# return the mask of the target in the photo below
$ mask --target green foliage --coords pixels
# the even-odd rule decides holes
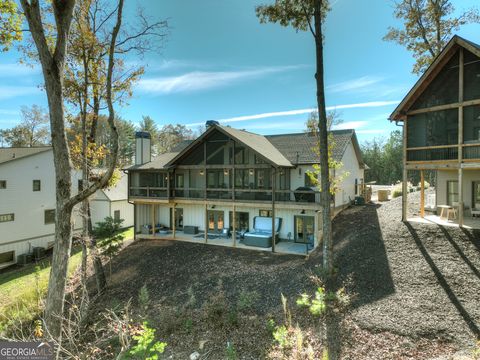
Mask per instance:
[[[102,252],[102,254],[110,258],[110,276],[112,272],[111,261],[114,256],[120,252],[125,235],[121,230],[121,224],[125,220],[121,219],[116,220],[109,216],[105,218],[105,221],[101,222],[97,222],[93,233],[96,237],[102,239],[96,243],[98,247]]]
[[[290,26],[299,31],[306,31],[310,29],[314,12],[315,0],[276,0],[274,4],[270,5],[261,5],[256,7],[256,13],[261,23],[266,23],[268,22],[277,23],[285,27]],[[329,10],[330,10],[329,1],[323,0],[322,3],[322,16],[324,20]]]
[[[281,348],[286,348],[291,346],[291,344],[287,327],[285,325],[281,325],[276,327],[272,334],[274,339],[278,344]]]
[[[308,294],[302,294],[300,298],[296,302],[299,307],[304,307],[308,308],[311,314],[315,316],[319,316],[324,314],[327,309],[327,303],[325,303],[333,297],[329,293],[327,298],[325,291],[323,287],[318,287],[314,295],[313,300]]]
[[[267,319],[266,325],[267,331],[273,335],[273,331],[274,332],[276,327],[275,320],[273,319],[269,319],[268,321]]]
[[[228,360],[236,360],[237,358],[237,356],[235,348],[232,342],[227,342],[226,352],[226,356]]]
[[[250,291],[242,290],[239,295],[238,297],[237,304],[237,308],[240,312],[241,311],[251,310],[255,304],[259,299],[259,295],[257,291]]]
[[[22,39],[22,33],[21,29],[22,23],[22,18],[16,2],[12,0],[0,0],[0,51],[8,51],[13,43]]]
[[[146,313],[150,304],[150,297],[146,284],[145,284],[139,289],[138,300],[140,309],[145,313]]]
[[[193,323],[192,319],[189,318],[185,320],[184,324],[184,328],[187,333],[191,333],[193,327]]]
[[[400,130],[396,130],[392,132],[387,140],[381,139],[375,139],[370,142],[366,142],[362,147],[362,154],[364,162],[371,168],[365,172],[365,181],[368,182],[375,181],[379,184],[393,184],[402,179],[403,173],[403,136]]]
[[[136,341],[136,344],[132,347],[128,353],[128,358],[135,359],[154,360],[158,359],[158,355],[164,353],[165,348],[167,344],[159,341],[155,341],[155,329],[149,327],[147,322],[143,322],[143,324],[137,333],[131,337]]]
[[[478,22],[479,18],[478,9],[472,9],[457,15],[451,0],[402,0],[395,3],[394,17],[404,22],[401,29],[390,27],[383,40],[391,41],[403,46],[408,50],[412,52],[416,62],[413,68],[412,72],[416,74],[423,73],[441,51],[454,33],[463,25],[473,22]]]

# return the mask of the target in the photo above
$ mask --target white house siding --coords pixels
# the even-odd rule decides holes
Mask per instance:
[[[46,151],[34,155],[7,162],[0,165],[0,180],[7,180],[7,189],[0,189],[0,214],[14,214],[14,222],[0,222],[0,253],[14,250],[16,256],[30,251],[32,247],[40,246],[45,248],[51,245],[54,239],[55,224],[44,224],[44,211],[48,209],[55,209],[55,172],[53,164],[53,151]],[[74,228],[79,229],[81,225],[81,220],[76,207],[74,213]],[[73,192],[77,190],[77,181],[80,177],[78,173],[74,173],[72,181]],[[33,180],[41,180],[41,191],[33,191]]]
[[[290,232],[292,240],[294,237],[294,215],[311,216],[313,217],[318,216],[318,212],[311,210],[306,210],[301,215],[302,209],[289,209],[275,208],[275,217],[282,218],[282,223],[280,231],[280,238],[287,239]],[[183,208],[183,222],[184,226],[197,226],[200,231],[205,231],[205,205],[181,204],[177,204],[177,208]],[[141,231],[143,225],[151,225],[151,213],[152,205],[137,204],[137,232]],[[169,226],[170,222],[170,208],[165,204],[163,205],[156,205],[155,210],[155,220],[157,224]],[[260,206],[242,207],[236,206],[236,212],[249,212],[249,230],[253,230],[254,221],[254,217],[259,215],[260,210],[271,210],[271,207],[265,206]],[[222,206],[216,205],[212,210],[212,205],[208,205],[208,210],[221,211],[224,213],[224,225],[227,229],[230,226],[229,221],[229,212],[232,211],[232,206]],[[318,227],[316,219],[315,221],[316,227]],[[316,233],[319,231],[316,228]]]
[[[133,209],[133,205],[127,202],[129,201],[126,200],[122,200],[118,201],[112,201],[111,204],[111,217],[115,217],[114,216],[115,211],[120,211],[120,218],[124,220],[122,224],[123,227],[129,227],[133,226],[134,222]]]
[[[458,170],[439,170],[437,174],[436,201],[436,205],[447,205],[447,181],[458,181]],[[480,170],[464,170],[463,177],[464,205],[471,209],[472,206],[472,182],[476,181],[480,181]]]
[[[355,199],[355,180],[359,184],[363,183],[364,179],[364,169],[361,169],[358,160],[352,141],[350,141],[342,158],[342,167],[336,171],[336,177],[340,177],[347,173],[349,174],[343,178],[343,181],[339,185],[339,189],[335,195],[335,207],[339,207],[348,204]]]
[[[90,207],[91,209],[92,223],[94,227],[97,222],[103,222],[107,216],[114,218],[115,211],[120,210],[120,218],[124,220],[122,224],[123,227],[130,227],[134,225],[133,205],[126,200],[121,200],[113,201],[109,200],[107,196],[101,191],[97,191],[94,197],[90,199]]]

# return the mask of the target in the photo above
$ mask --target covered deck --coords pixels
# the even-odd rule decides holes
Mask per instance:
[[[228,237],[220,235],[221,234],[208,233],[206,238],[204,231],[194,235],[192,234],[187,234],[182,231],[177,230],[174,235],[172,231],[168,231],[168,233],[162,234],[156,233],[155,235],[149,234],[137,234],[136,239],[165,240],[171,240],[195,243],[201,243],[213,245],[260,251],[276,252],[282,254],[288,254],[306,256],[314,250],[314,248],[305,243],[299,243],[281,239],[274,245],[274,249],[271,247],[260,247],[244,245],[242,237]]]

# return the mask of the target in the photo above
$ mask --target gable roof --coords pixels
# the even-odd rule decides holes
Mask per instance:
[[[157,156],[150,162],[143,164],[137,165],[133,165],[127,168],[126,170],[140,170],[157,169],[161,169],[167,167],[167,164],[174,158],[178,155],[181,150],[178,151],[161,154]],[[188,146],[189,142],[188,144],[184,143],[184,146]]]
[[[313,135],[309,133],[292,133],[286,134],[261,136],[256,134],[248,133],[251,135],[257,135],[257,137],[253,137],[249,140],[258,140],[259,137],[266,139],[270,145],[274,147],[276,151],[280,152],[285,159],[290,163],[289,167],[296,165],[308,165],[318,163],[318,156],[315,149],[318,145],[317,138]],[[359,144],[354,129],[348,129],[344,130],[335,130],[330,132],[333,136],[334,143],[333,154],[334,161],[341,161],[350,141],[352,142],[360,167],[364,168],[368,168],[363,161]],[[157,156],[152,162],[141,165],[135,165],[128,168],[128,170],[137,170],[160,169],[168,167],[167,164],[171,163],[182,152],[189,147],[193,149],[195,140],[184,140],[175,147],[174,151]],[[246,131],[233,129],[242,133],[247,133]],[[265,156],[265,152],[261,148],[259,151]],[[232,131],[232,128],[227,129]]]
[[[121,177],[120,178],[114,186],[110,188],[101,189],[101,190],[110,201],[115,201],[128,200],[128,177],[125,173],[121,173]]]
[[[299,165],[304,164],[314,164],[319,162],[317,153],[315,149],[318,145],[318,141],[316,136],[310,133],[291,133],[293,134],[270,135],[265,137],[293,164]],[[329,132],[333,135],[333,140],[334,144],[333,149],[332,156],[335,161],[341,161],[350,141],[352,141],[357,157],[359,163],[361,167],[365,166],[362,157],[361,152],[354,129],[346,129],[344,130],[334,130]]]
[[[281,167],[293,167],[292,163],[262,135],[252,133],[244,130],[240,130],[221,125],[212,125],[199,137],[190,143],[167,163],[166,166],[172,166],[177,161],[194,149],[196,145],[200,144],[210,134],[214,131],[218,131],[247,147],[254,151],[263,157],[266,161],[274,166]]]
[[[0,148],[0,165],[7,162],[16,160],[30,156],[40,153],[52,150],[52,147],[48,146],[41,147],[20,147],[4,148]]]
[[[426,88],[456,52],[461,47],[471,52],[480,57],[480,46],[457,35],[452,37],[452,38],[412,88],[392,113],[389,118],[390,121],[403,121],[406,113],[418,97],[423,93]]]

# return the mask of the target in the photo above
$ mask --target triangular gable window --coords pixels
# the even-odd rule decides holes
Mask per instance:
[[[412,107],[412,110],[432,107],[442,105],[457,103],[459,100],[459,56],[458,51],[437,75],[415,102]]]
[[[480,58],[468,51],[464,50],[464,100],[471,100],[480,99]]]

